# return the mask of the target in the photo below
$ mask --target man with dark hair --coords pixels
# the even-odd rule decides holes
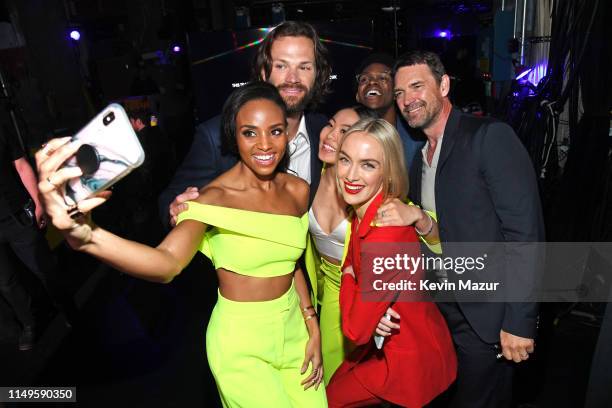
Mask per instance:
[[[448,98],[450,81],[438,56],[432,52],[414,51],[400,58],[394,68],[394,84],[396,103],[410,127],[422,130],[428,142],[414,160],[411,173],[411,199],[425,209],[436,212],[444,256],[452,255],[444,243],[530,243],[543,241],[543,223],[535,173],[527,153],[512,129],[506,124],[465,114],[452,106]],[[536,303],[514,302],[504,303],[450,302],[438,303],[451,331],[458,355],[458,375],[454,391],[450,395],[452,407],[507,407],[511,402],[513,364],[526,360],[533,351],[538,308]],[[528,294],[536,284],[537,258],[520,259],[520,265],[514,262],[518,259],[512,252],[507,252],[502,261],[505,282],[521,282],[521,290]],[[446,277],[438,276],[442,280],[455,281],[460,277],[450,269]],[[454,299],[459,299],[457,292],[453,292]]]
[[[412,162],[416,152],[420,150],[424,144],[424,141],[415,139],[406,128],[406,126],[402,118],[396,114],[396,108],[394,103],[392,70],[395,63],[394,59],[390,55],[381,53],[373,53],[364,59],[356,72],[356,98],[357,102],[375,111],[384,119],[395,126],[399,134],[403,144],[407,168],[410,168]]]
[[[317,189],[321,170],[321,164],[317,156],[320,131],[327,122],[327,118],[322,115],[310,112],[329,91],[329,78],[331,70],[326,50],[313,27],[305,22],[286,21],[270,31],[259,47],[253,64],[252,81],[264,80],[276,86],[288,109],[288,130],[289,140],[287,151],[289,156],[288,171],[304,179],[311,185],[310,194],[312,199]],[[186,208],[184,201],[196,199],[200,189],[237,162],[237,156],[221,151],[220,130],[220,116],[216,116],[198,126],[191,149],[169,185],[159,197],[160,213],[166,224],[174,225],[177,214]]]

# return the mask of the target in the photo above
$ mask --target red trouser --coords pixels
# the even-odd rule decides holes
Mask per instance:
[[[334,375],[326,388],[328,404],[330,408],[363,407],[380,404],[384,401],[370,393],[359,381],[352,370],[339,375]]]

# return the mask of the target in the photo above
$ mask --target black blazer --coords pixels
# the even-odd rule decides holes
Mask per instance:
[[[541,207],[534,169],[526,151],[511,127],[504,123],[472,116],[453,109],[446,124],[435,178],[435,200],[442,245],[455,242],[540,242],[545,240]],[[473,329],[485,342],[498,343],[500,329],[519,336],[530,338],[535,338],[538,307],[536,303],[459,303],[460,308]],[[505,265],[504,278],[512,282],[520,282],[525,291],[531,291],[537,282],[537,260],[521,258],[522,266],[517,268],[516,263]],[[421,204],[422,154],[416,154],[411,171],[411,197],[414,202]],[[457,278],[456,274],[449,271],[449,279]]]
[[[189,186],[203,187],[233,166],[239,160],[234,155],[222,155],[220,133],[222,116],[218,115],[198,125],[196,130],[191,148],[169,184],[160,195],[158,199],[160,216],[164,225],[168,225],[169,221],[168,207],[177,195],[181,193]],[[322,167],[318,157],[319,138],[320,132],[327,122],[327,118],[323,114],[305,112],[305,121],[311,148],[311,171],[310,204],[318,187]]]

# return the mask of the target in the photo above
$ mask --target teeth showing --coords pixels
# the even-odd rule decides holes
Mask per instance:
[[[416,107],[411,109],[410,108],[408,112],[411,113],[415,112],[416,111],[422,107],[423,106],[420,106]]]
[[[336,152],[336,149],[331,146],[328,144],[323,144],[323,148],[326,150],[327,150],[331,152]]]
[[[268,154],[270,155],[254,155],[255,159],[262,161],[266,161],[270,160],[275,156],[272,154]]]
[[[366,96],[380,96],[382,95],[380,91],[373,89],[371,90],[369,90],[366,94]]]
[[[360,186],[353,186],[346,184],[345,183],[345,187],[350,190],[355,191],[361,190],[364,187]]]

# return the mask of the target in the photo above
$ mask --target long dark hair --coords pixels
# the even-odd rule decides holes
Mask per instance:
[[[325,46],[321,42],[316,30],[309,24],[305,22],[293,21],[286,21],[271,30],[260,45],[254,59],[251,76],[252,80],[263,80],[262,75],[262,71],[268,79],[272,70],[272,63],[271,50],[273,42],[277,39],[283,37],[305,37],[311,40],[314,46],[316,76],[311,93],[311,98],[306,109],[313,109],[323,101],[324,97],[330,93],[330,81],[331,67],[329,61],[328,52]]]
[[[260,99],[266,99],[276,104],[282,111],[286,123],[287,111],[286,106],[276,87],[266,82],[257,81],[245,85],[232,92],[225,102],[221,116],[221,150],[224,155],[231,154],[239,156],[236,138],[236,117],[241,108],[249,101]]]

